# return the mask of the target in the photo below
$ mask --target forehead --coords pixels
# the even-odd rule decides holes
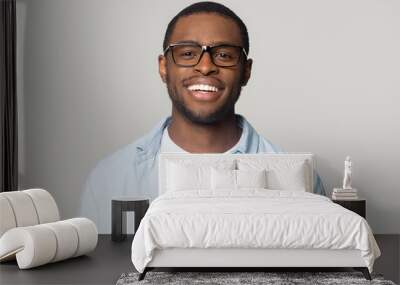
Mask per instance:
[[[182,17],[177,22],[170,38],[170,43],[174,43],[184,41],[194,41],[204,45],[212,45],[218,43],[228,43],[238,45],[243,45],[241,39],[239,26],[231,19],[215,13],[200,13]]]

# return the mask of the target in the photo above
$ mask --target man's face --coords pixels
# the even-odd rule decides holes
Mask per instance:
[[[212,63],[210,53],[205,51],[198,65],[191,67],[181,67],[176,65],[173,60],[171,50],[165,56],[161,55],[159,58],[159,67],[160,75],[165,83],[167,84],[168,92],[174,107],[180,114],[194,123],[203,124],[211,124],[222,120],[225,116],[234,112],[234,106],[240,94],[241,87],[245,85],[250,77],[252,60],[246,60],[243,53],[242,58],[236,66],[230,67],[219,67]],[[236,23],[230,19],[214,13],[201,13],[180,18],[176,24],[170,39],[169,44],[185,42],[195,42],[201,45],[207,45],[212,46],[222,44],[226,44],[238,46],[243,46],[240,34],[240,30]],[[214,86],[213,91],[205,91],[193,90],[195,85],[203,85]]]

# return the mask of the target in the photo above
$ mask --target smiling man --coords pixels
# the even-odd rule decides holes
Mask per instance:
[[[256,132],[243,116],[235,114],[235,104],[239,98],[242,87],[246,85],[251,75],[252,60],[248,58],[249,50],[249,39],[246,26],[238,16],[227,7],[213,2],[200,2],[187,7],[175,16],[168,25],[163,44],[163,54],[159,56],[159,71],[161,78],[166,84],[169,96],[172,102],[172,114],[160,122],[150,133],[99,162],[88,178],[82,199],[81,214],[94,220],[98,227],[100,233],[108,233],[111,229],[111,198],[117,196],[133,196],[144,195],[153,199],[158,196],[158,154],[164,152],[215,153],[243,153],[280,152],[282,151]],[[325,194],[320,178],[316,175],[314,193]]]
[[[240,95],[241,88],[246,84],[250,76],[252,60],[247,58],[249,48],[247,31],[242,21],[230,11],[218,4],[200,3],[191,6],[184,10],[173,19],[168,27],[164,43],[164,55],[159,55],[159,68],[161,77],[167,85],[169,95],[173,103],[171,121],[168,127],[168,134],[173,142],[186,151],[195,153],[226,152],[238,142],[242,133],[242,129],[238,123],[239,118],[235,116],[234,106]],[[216,13],[215,10],[221,10],[223,14]],[[202,10],[210,10],[207,14]]]

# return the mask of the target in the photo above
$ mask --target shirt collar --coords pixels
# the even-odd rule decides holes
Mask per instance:
[[[136,150],[139,160],[144,160],[155,156],[159,150],[161,145],[161,141],[164,129],[167,127],[171,119],[171,116],[168,116],[157,123],[155,127],[147,134],[139,139],[136,144]]]
[[[148,134],[143,137],[139,139],[136,146],[137,152],[143,159],[154,157],[158,152],[160,148],[163,132],[170,122],[172,116],[168,116],[159,122]],[[253,153],[257,152],[259,141],[259,135],[250,124],[242,115],[236,114],[238,122],[242,128],[242,134],[236,148],[232,153]]]
[[[258,152],[259,144],[259,139],[260,141],[259,135],[251,125],[244,117],[244,116],[237,114],[238,121],[242,128],[242,134],[237,147],[235,151],[232,153],[256,153]]]

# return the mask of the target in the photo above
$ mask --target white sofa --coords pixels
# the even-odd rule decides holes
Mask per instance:
[[[48,191],[41,189],[28,189],[30,190],[5,192],[0,193],[0,262],[16,259],[20,269],[26,269],[83,255],[95,249],[97,244],[98,234],[95,224],[90,220],[86,218],[77,218],[60,221],[59,211],[56,202]]]

